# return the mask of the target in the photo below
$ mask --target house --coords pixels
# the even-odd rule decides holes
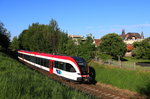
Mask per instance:
[[[141,35],[140,33],[130,32],[129,31],[126,35],[125,30],[122,30],[122,32],[121,36],[123,40],[126,44],[133,44],[135,42],[139,42],[143,40],[144,39],[144,35],[142,31]]]
[[[98,47],[100,45],[101,41],[101,39],[94,39],[93,44],[95,44],[95,47]]]
[[[87,40],[83,37],[85,36],[77,35],[69,35],[68,33],[68,37],[69,37],[76,42],[73,42],[77,45],[79,45],[79,40],[83,41]]]
[[[140,35],[140,33],[130,32],[129,31],[126,35],[125,30],[122,30],[122,32],[121,36],[124,42],[126,43],[127,47],[127,51],[125,55],[126,56],[131,56],[132,54],[132,52],[131,52],[133,49],[133,43],[135,42],[139,42],[143,40],[144,40],[144,36],[143,31]]]

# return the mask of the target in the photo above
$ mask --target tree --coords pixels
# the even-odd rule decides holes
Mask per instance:
[[[126,44],[125,44],[120,36],[114,33],[110,33],[112,34],[108,34],[106,35],[101,38],[102,42],[100,44],[99,49],[100,53],[101,53],[107,54],[113,57],[118,58],[119,61],[120,59],[120,58],[124,56],[126,51]]]
[[[112,56],[109,55],[101,52],[96,52],[96,56],[102,60],[102,62],[106,62],[110,59],[112,59]]]
[[[34,51],[50,53],[56,53],[58,54],[65,53],[67,38],[68,38],[66,34],[67,33],[65,33],[59,29],[58,25],[56,21],[52,19],[49,24],[49,25],[40,24],[38,23],[34,23],[30,26],[29,27],[27,30],[25,30],[20,34],[19,39],[19,47],[22,49],[30,51]]]
[[[10,45],[10,48],[13,50],[11,51],[15,51],[19,49],[19,42],[17,36],[15,36],[12,41]]]
[[[28,36],[29,38],[28,34],[28,30],[23,30],[23,31],[19,36],[18,41],[19,39],[19,49],[25,50],[29,50],[29,48],[28,44],[29,42],[28,43],[29,40]]]
[[[133,53],[133,57],[134,55],[138,60],[139,58],[146,59],[150,59],[150,37],[140,42],[136,42],[133,44],[134,48],[132,52]]]
[[[78,44],[77,46],[71,38],[69,38],[66,44],[66,49],[65,54],[71,56],[77,56],[78,52]]]
[[[66,32],[65,35],[63,31],[61,34],[60,32],[58,44],[58,49],[57,47],[58,51],[57,53],[62,54],[68,54],[66,53],[68,40],[69,40],[68,35]]]
[[[1,21],[0,23],[0,46],[1,48],[6,50],[7,49],[8,49],[10,42],[10,32],[8,32],[8,31],[5,27],[4,29],[4,25]]]
[[[61,33],[60,28],[59,30],[57,22],[53,19],[51,19],[49,26],[49,33],[51,34],[50,38],[52,47],[53,49],[53,53],[58,53],[59,37],[59,36]]]
[[[78,52],[78,56],[82,57],[83,58],[87,61],[89,62],[90,60],[94,58],[95,54],[94,56],[95,46],[93,43],[94,37],[93,38],[92,34],[87,34],[86,39],[85,37],[85,41],[81,41],[78,47],[79,51]]]

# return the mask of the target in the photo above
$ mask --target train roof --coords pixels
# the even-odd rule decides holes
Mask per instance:
[[[85,60],[83,58],[74,56],[70,56],[77,62],[85,62]]]
[[[81,62],[86,61],[84,59],[79,57],[73,56],[60,55],[56,55],[44,53],[34,52],[27,51],[21,50],[17,51],[20,52],[34,55],[43,56],[56,58],[63,59],[70,60],[78,62]]]

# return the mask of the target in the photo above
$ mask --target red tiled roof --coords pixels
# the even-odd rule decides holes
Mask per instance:
[[[96,47],[97,45],[98,47],[101,42],[101,39],[94,39]]]
[[[130,32],[126,34],[125,37],[127,39],[132,39],[132,37],[135,37],[136,39],[139,38],[140,40],[141,36],[139,33],[132,33]]]
[[[127,44],[127,51],[131,51],[133,49],[133,45],[131,44]]]

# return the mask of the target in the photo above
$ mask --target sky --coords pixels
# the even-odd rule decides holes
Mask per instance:
[[[80,35],[85,36],[90,33],[96,38],[100,38],[105,35],[109,33],[114,33],[121,34],[123,28],[124,29],[126,33],[131,32],[136,32],[140,33],[143,32],[145,37],[150,37],[150,0],[0,0],[0,22],[2,22],[10,33],[11,33],[11,39],[15,36],[19,36],[21,32],[29,27],[33,23],[39,22],[41,24],[49,24],[50,20],[52,19],[56,20],[58,24],[60,29],[68,33],[69,34]]]

